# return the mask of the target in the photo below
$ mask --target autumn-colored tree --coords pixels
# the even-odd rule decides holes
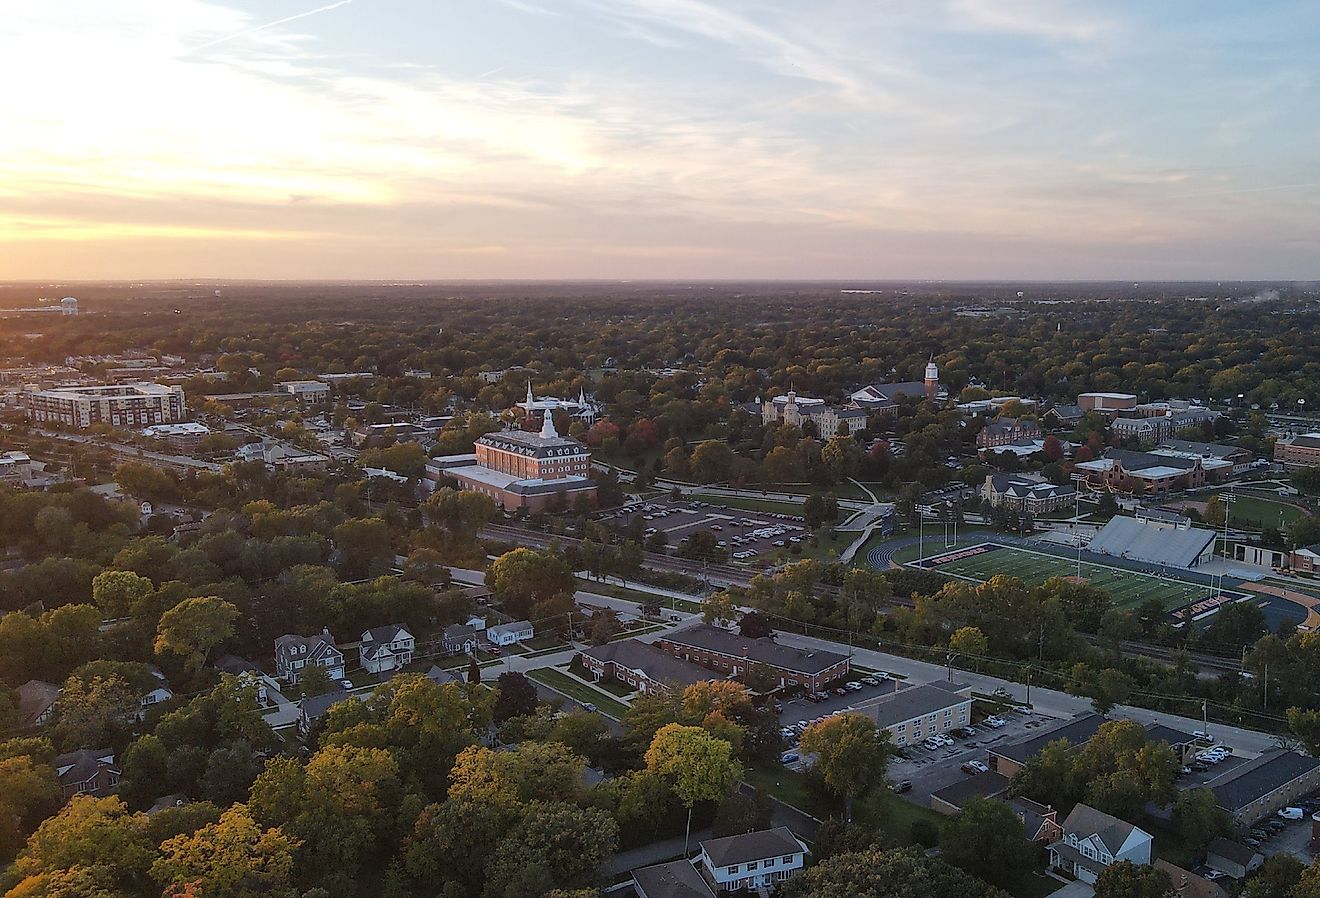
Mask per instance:
[[[871,719],[861,714],[847,713],[826,719],[807,728],[801,735],[799,749],[804,754],[814,754],[817,758],[813,769],[819,773],[829,789],[844,798],[846,819],[851,820],[854,800],[884,781],[886,768],[894,750],[888,731],[878,729]]]
[[[698,801],[715,801],[725,797],[733,791],[742,773],[741,764],[734,758],[731,743],[714,736],[703,729],[674,723],[664,726],[656,734],[644,756],[646,769],[669,780],[676,794],[688,811],[687,829],[685,833],[685,853],[690,832],[692,809]]]
[[[138,612],[146,599],[154,593],[155,589],[151,580],[131,571],[119,570],[104,570],[92,580],[92,599],[106,618],[121,618]]]
[[[235,606],[221,598],[210,596],[185,599],[163,614],[159,622],[153,648],[158,655],[173,654],[181,657],[190,668],[199,668],[206,662],[211,650],[233,636],[233,625],[240,613]]]
[[[264,829],[253,820],[244,804],[235,804],[216,823],[204,826],[192,834],[180,835],[167,840],[160,847],[161,855],[150,868],[151,877],[167,890],[185,885],[196,898],[254,898],[268,896],[272,898],[291,898],[299,893],[293,884],[294,855],[300,844],[277,828]]]

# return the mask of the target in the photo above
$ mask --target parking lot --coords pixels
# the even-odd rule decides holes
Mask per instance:
[[[692,499],[676,501],[666,498],[630,504],[602,516],[602,521],[625,525],[634,517],[642,518],[646,537],[660,531],[665,534],[669,545],[674,546],[694,532],[707,529],[715,535],[721,548],[728,550],[733,561],[752,562],[761,555],[769,556],[776,550],[802,542],[807,533],[802,517],[782,513],[750,512]]]

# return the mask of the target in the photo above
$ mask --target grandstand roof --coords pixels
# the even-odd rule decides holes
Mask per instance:
[[[1116,516],[1092,540],[1088,547],[1090,551],[1115,557],[1172,567],[1188,568],[1194,566],[1213,544],[1216,535],[1213,531],[1195,528],[1177,529],[1154,525],[1125,516]]]

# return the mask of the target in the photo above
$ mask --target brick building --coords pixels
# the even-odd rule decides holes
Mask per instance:
[[[764,664],[776,673],[778,687],[801,687],[814,692],[849,674],[849,657],[834,652],[804,649],[779,644],[769,637],[754,639],[743,637],[733,632],[708,625],[697,626],[664,634],[655,644],[673,656],[728,676],[744,675],[753,665]]]
[[[1206,482],[1206,471],[1199,457],[1186,457],[1109,448],[1102,457],[1074,464],[1074,478],[1083,481],[1090,489],[1117,492],[1129,492],[1140,491],[1147,496],[1202,487]]]
[[[477,440],[474,447],[473,461],[443,468],[440,473],[457,481],[463,489],[474,490],[488,495],[506,510],[526,509],[531,512],[544,510],[557,496],[567,507],[583,500],[593,507],[596,503],[596,483],[590,478],[591,454],[585,446],[574,439],[560,436],[555,429],[551,412],[546,411],[541,432],[507,431],[486,434]]]
[[[1290,435],[1277,441],[1274,448],[1274,460],[1288,471],[1320,466],[1320,431],[1311,433]]]
[[[853,435],[865,429],[867,422],[867,412],[860,407],[836,408],[819,399],[799,396],[791,390],[787,394],[763,401],[760,410],[763,423],[768,424],[780,422],[800,428],[804,422],[809,421],[814,425],[820,438],[827,440],[838,434]]]
[[[25,393],[24,402],[29,420],[38,423],[51,422],[84,429],[98,423],[128,429],[138,429],[153,425],[175,423],[183,420],[185,413],[184,393],[181,387],[147,383],[54,388]]]
[[[1040,429],[1037,421],[1033,419],[1006,417],[1008,418],[998,418],[987,423],[977,435],[976,444],[978,448],[987,448],[1020,442],[1026,440],[1035,440],[1041,437]]]
[[[644,693],[667,693],[676,688],[681,689],[696,683],[712,679],[711,674],[705,668],[673,656],[655,646],[632,638],[591,647],[582,652],[583,664],[596,680],[613,679],[626,684]]]

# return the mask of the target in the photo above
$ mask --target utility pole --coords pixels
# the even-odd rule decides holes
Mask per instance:
[[[1031,684],[1032,666],[1028,665],[1026,673],[1026,697],[1025,701],[1027,705],[1031,705]]]

